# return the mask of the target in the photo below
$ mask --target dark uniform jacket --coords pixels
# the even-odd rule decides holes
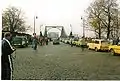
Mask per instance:
[[[11,59],[10,61],[10,55],[14,52],[13,48],[12,50],[9,44],[6,40],[2,40],[2,51],[1,62],[2,70],[9,69],[11,70],[10,63]]]

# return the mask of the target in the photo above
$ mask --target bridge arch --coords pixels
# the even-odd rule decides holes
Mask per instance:
[[[66,38],[68,36],[66,34],[63,26],[45,26],[45,29],[44,36],[47,37],[47,32],[51,29],[55,28],[61,31],[61,33],[60,37],[62,38]]]

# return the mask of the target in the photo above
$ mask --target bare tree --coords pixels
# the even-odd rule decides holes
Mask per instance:
[[[113,14],[115,14],[114,10],[117,8],[118,8],[118,4],[115,2],[118,0],[101,0],[103,3],[102,7],[100,8],[102,8],[104,17],[102,19],[103,24],[106,28],[107,38],[109,39],[110,38],[110,34],[112,30],[112,28],[115,26],[113,26],[115,22],[114,18],[113,20],[114,16]]]
[[[91,4],[87,10],[88,14],[89,15],[87,21],[88,19],[89,24],[92,28],[98,37],[99,38],[101,38],[102,28],[101,29],[102,25],[100,18],[101,14],[102,14],[101,3],[100,3],[97,1],[95,1],[95,2]]]
[[[9,8],[5,8],[7,9],[3,11],[2,16],[2,30],[5,30],[13,32],[24,32],[30,28],[30,26],[26,26],[25,24],[24,15],[23,17],[24,13],[23,14],[22,10],[12,6],[13,7],[10,6]]]
[[[95,32],[99,34],[99,38],[101,38],[101,34],[104,33],[108,34],[106,35],[107,37],[105,38],[109,39],[111,34],[113,31],[113,29],[115,29],[119,27],[119,21],[114,18],[120,19],[118,17],[118,12],[114,10],[117,10],[118,8],[118,4],[115,2],[118,0],[94,0],[96,1],[92,3],[89,7],[87,11],[89,12],[88,15],[89,15],[88,20],[89,23],[95,31]]]

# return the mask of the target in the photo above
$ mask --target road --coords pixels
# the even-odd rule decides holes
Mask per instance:
[[[80,51],[82,50],[78,47],[70,47],[70,45],[64,44],[63,43],[59,45],[54,45],[50,44],[47,46],[39,46],[37,51],[33,51],[31,47],[25,48],[18,48],[16,52],[16,57],[14,60],[14,66],[13,79],[16,80],[112,80],[110,79],[114,80],[119,79],[120,81],[120,56],[113,56],[106,52],[95,52],[92,50],[87,50],[87,49],[83,52]]]

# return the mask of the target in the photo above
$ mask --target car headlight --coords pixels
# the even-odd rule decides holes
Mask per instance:
[[[22,41],[22,45],[25,44],[25,41]]]

